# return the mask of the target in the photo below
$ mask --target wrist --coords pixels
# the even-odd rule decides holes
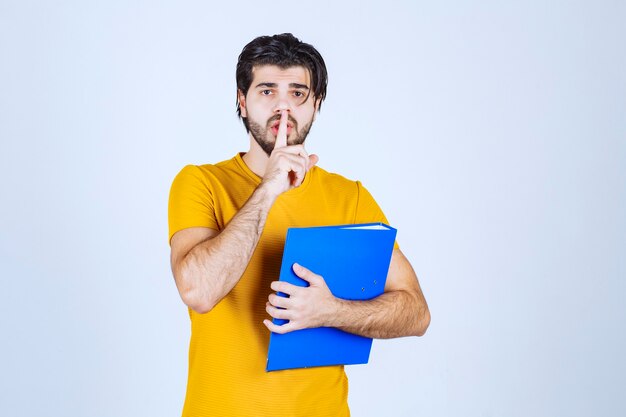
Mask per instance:
[[[269,182],[264,179],[257,187],[256,192],[260,198],[270,203],[270,206],[283,191],[281,190],[277,190],[275,186]]]
[[[325,327],[334,327],[339,328],[345,325],[343,319],[345,316],[345,311],[347,307],[347,301],[333,296],[332,297],[324,322],[325,322]]]

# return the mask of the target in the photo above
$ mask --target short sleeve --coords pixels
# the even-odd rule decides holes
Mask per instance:
[[[368,190],[357,180],[358,198],[354,224],[365,223],[375,223],[380,222],[391,226],[382,210]],[[399,247],[396,241],[394,244],[394,249],[398,249]]]
[[[205,176],[197,166],[193,165],[188,165],[181,170],[175,178],[172,184],[170,191],[168,207],[169,242],[175,233],[183,229],[194,227],[204,227],[219,230],[215,215],[213,194],[210,185]]]

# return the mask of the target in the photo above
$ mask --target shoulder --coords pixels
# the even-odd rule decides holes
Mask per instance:
[[[348,193],[357,198],[364,193],[368,192],[359,180],[354,180],[347,178],[344,176],[336,173],[330,172],[316,165],[315,170],[315,180],[326,190],[335,191],[339,191],[343,194]]]
[[[213,164],[205,164],[197,165],[191,164],[187,165],[180,170],[174,179],[174,183],[181,181],[189,181],[199,183],[209,183],[216,178],[218,178],[228,174],[236,170],[236,162],[234,157],[230,159]]]
[[[336,173],[330,172],[318,166],[314,167],[315,178],[318,182],[322,183],[325,187],[336,187],[353,188],[357,187],[360,182],[356,180],[349,179],[342,175]]]
[[[210,164],[202,164],[198,165],[190,164],[185,166],[181,171],[185,173],[199,175],[207,176],[219,174],[220,172],[227,171],[231,171],[236,169],[237,167],[236,157],[216,163]]]

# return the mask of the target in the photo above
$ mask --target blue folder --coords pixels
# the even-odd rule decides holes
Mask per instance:
[[[293,228],[288,229],[279,279],[300,286],[308,286],[307,282],[296,276],[292,268],[293,263],[298,263],[323,277],[333,295],[339,298],[351,300],[368,300],[383,293],[396,235],[396,229],[382,223],[352,224],[351,225]],[[342,331],[335,328],[321,327],[319,328],[303,329],[284,334],[271,333],[267,361],[266,371],[308,367],[368,363],[372,339]],[[286,323],[286,320],[274,319],[273,322],[279,325]]]

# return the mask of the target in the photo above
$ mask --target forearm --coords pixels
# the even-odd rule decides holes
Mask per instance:
[[[191,249],[180,263],[178,271],[181,293],[186,304],[199,313],[205,313],[209,311],[224,297],[228,294],[237,283],[245,270],[262,234],[268,212],[276,198],[274,194],[270,193],[262,183],[254,192],[245,204],[219,234],[213,238],[201,242]]]
[[[269,295],[266,310],[272,317],[290,321],[282,326],[265,319],[264,324],[274,333],[284,333],[305,328],[328,327],[335,327],[351,333],[374,338],[389,338],[424,334],[430,323],[430,312],[414,271],[408,261],[399,249],[394,249],[385,286],[385,292],[374,299],[362,301],[351,301],[338,298],[331,293],[323,277],[298,264],[292,266],[293,272],[299,277],[308,282],[308,286],[303,287],[280,281],[272,282],[271,287],[273,291],[289,294],[286,298],[273,293]]]
[[[372,338],[390,338],[406,336],[420,336],[424,334],[430,320],[430,314],[426,303],[421,294],[415,294],[402,290],[386,292],[374,299],[363,301],[353,301],[338,299],[336,312],[329,319],[329,327],[336,327],[348,332]]]

